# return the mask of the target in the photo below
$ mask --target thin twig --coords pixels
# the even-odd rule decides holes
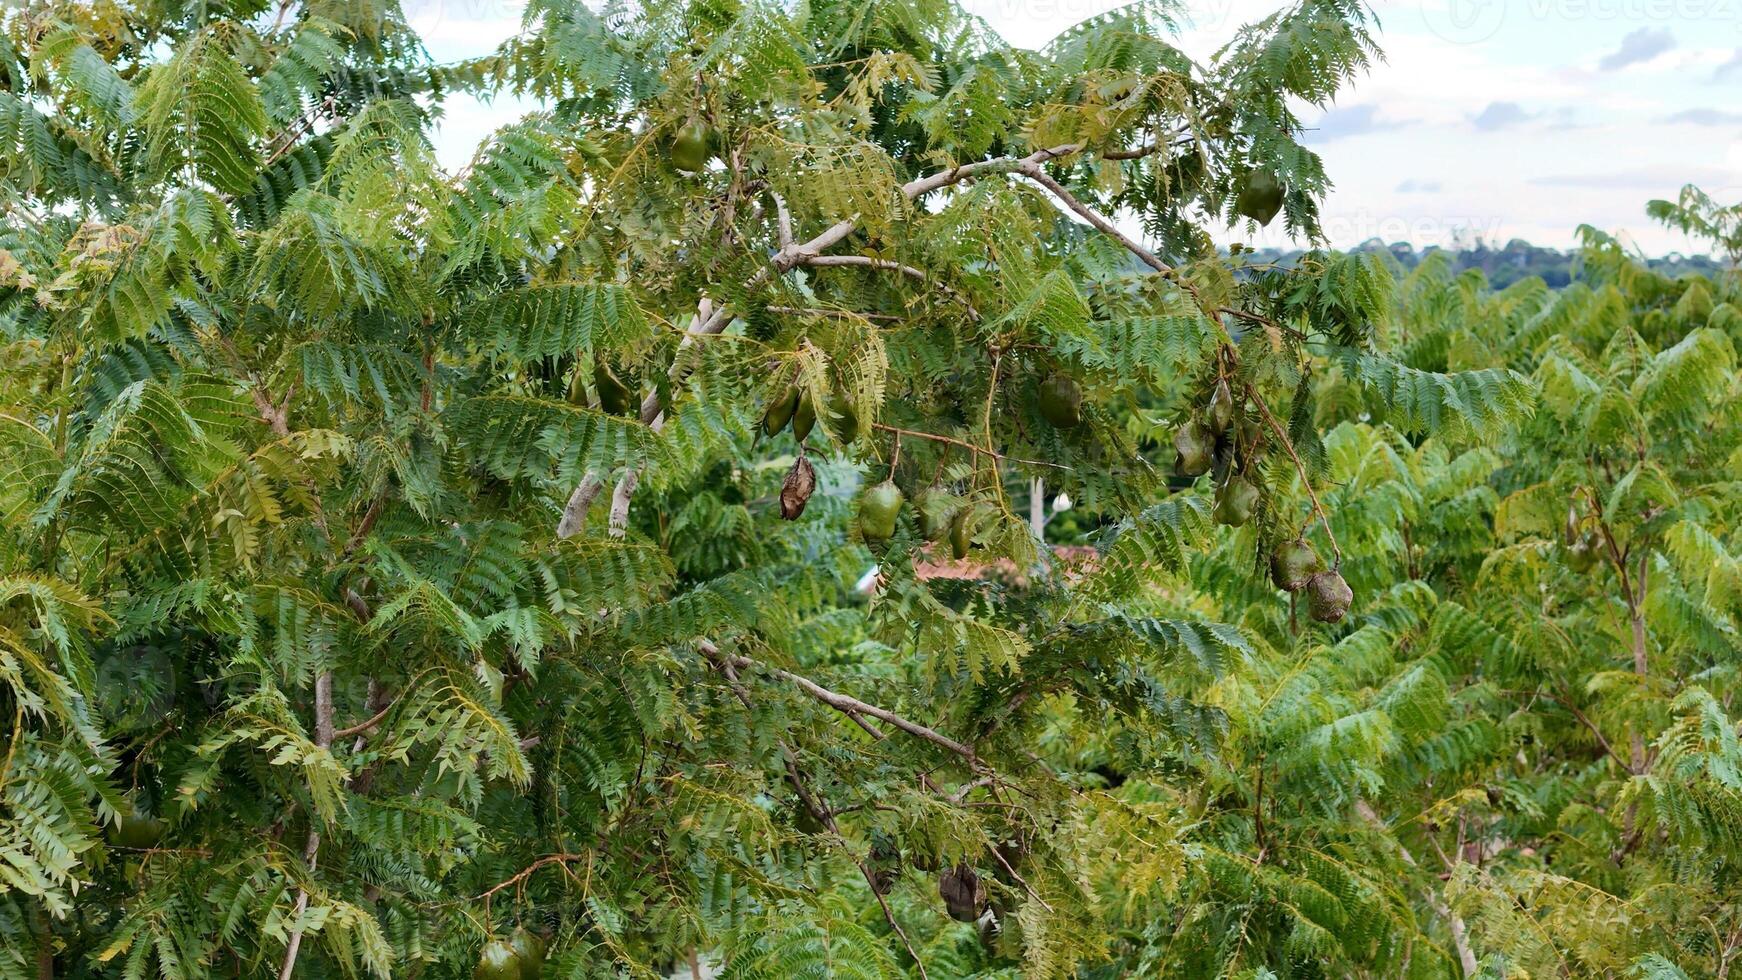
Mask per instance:
[[[931,742],[960,756],[976,768],[981,768],[982,764],[972,748],[919,723],[910,720],[881,707],[826,689],[807,678],[784,670],[757,663],[749,658],[739,655],[730,657],[728,662],[737,667],[765,670],[774,676],[793,683],[811,697],[844,713],[866,715],[888,723],[914,736]]]
[[[950,444],[998,459],[1021,464],[1048,467],[1067,470],[1071,467],[1051,462],[1012,457],[961,439],[915,430],[911,430],[880,423],[873,423],[872,428],[901,436],[910,437]]]
[[[1341,564],[1342,554],[1334,536],[1329,518],[1314,488],[1306,468],[1286,434],[1262,398],[1251,384],[1246,383],[1245,390],[1278,438],[1297,470],[1313,507],[1323,526],[1338,568]]]

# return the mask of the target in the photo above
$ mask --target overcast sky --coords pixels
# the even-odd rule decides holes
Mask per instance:
[[[1334,246],[1351,246],[1372,237],[1422,246],[1483,238],[1499,244],[1518,236],[1540,245],[1569,247],[1581,222],[1630,236],[1648,253],[1704,250],[1644,218],[1644,203],[1693,181],[1723,201],[1742,201],[1742,0],[1382,0],[1374,5],[1387,58],[1326,111],[1308,107],[1309,143],[1323,156],[1335,186],[1325,205],[1325,226]],[[521,0],[403,0],[404,8],[436,59],[446,60],[483,53],[520,28]],[[966,5],[1016,45],[1036,48],[1073,23],[1120,5],[1116,0],[966,0]],[[1203,0],[1187,3],[1192,21],[1177,43],[1204,61],[1243,24],[1284,6],[1277,0]],[[464,163],[479,140],[519,111],[511,102],[486,106],[454,98],[438,136],[438,151],[448,165]],[[1285,245],[1279,222],[1257,244]]]

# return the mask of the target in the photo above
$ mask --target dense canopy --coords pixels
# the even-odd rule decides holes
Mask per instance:
[[[1209,231],[1277,221],[1312,242],[1328,177],[1300,139],[1300,110],[1328,104],[1380,56],[1369,11],[1350,0],[1298,0],[1200,63],[1171,43],[1177,8],[1144,2],[1085,21],[1036,52],[1010,47],[948,0],[662,0],[630,5],[530,0],[523,30],[486,58],[434,64],[393,0],[39,2],[0,11],[0,774],[0,977],[650,976],[1183,977],[1723,976],[1742,953],[1742,752],[1732,714],[1742,586],[1739,275],[1668,279],[1589,228],[1576,282],[1558,293],[1531,279],[1498,292],[1434,259],[1409,272],[1323,249],[1281,268],[1212,245]],[[445,101],[461,94],[526,102],[457,173],[439,167],[430,142]],[[1651,214],[1737,252],[1735,213],[1693,189]]]

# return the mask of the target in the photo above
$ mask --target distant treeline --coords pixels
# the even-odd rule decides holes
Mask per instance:
[[[1495,289],[1501,289],[1521,279],[1538,276],[1554,289],[1565,286],[1578,274],[1578,252],[1538,246],[1516,238],[1498,249],[1480,241],[1472,247],[1455,251],[1432,247],[1419,250],[1404,242],[1387,244],[1376,238],[1365,242],[1351,251],[1388,254],[1406,270],[1413,269],[1429,256],[1438,253],[1447,254],[1458,270],[1481,269]],[[1712,276],[1724,267],[1721,261],[1705,255],[1685,256],[1679,253],[1671,253],[1663,257],[1643,260],[1649,267],[1672,277],[1690,273]],[[1288,266],[1303,253],[1299,250],[1264,249],[1255,254],[1256,259]]]

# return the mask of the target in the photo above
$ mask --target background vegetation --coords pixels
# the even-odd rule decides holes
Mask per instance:
[[[1731,713],[1742,584],[1736,362],[1742,287],[1734,271],[1671,279],[1591,229],[1567,289],[1529,278],[1500,290],[1436,257],[1399,277],[1373,256],[1312,252],[1284,266],[1211,246],[1206,227],[1277,219],[1311,239],[1327,175],[1297,139],[1296,106],[1326,103],[1379,55],[1364,6],[1307,0],[1247,27],[1207,64],[1169,45],[1170,7],[1137,5],[1082,23],[1040,51],[1013,50],[944,0],[527,5],[526,29],[486,59],[432,65],[391,1],[39,3],[0,14],[0,528],[0,976],[639,976],[708,964],[729,976],[1726,976],[1741,950],[1742,754]],[[549,109],[506,124],[458,175],[435,166],[427,133],[453,91],[538,97]],[[1691,190],[1652,214],[1737,253],[1738,214]],[[1273,554],[1294,544],[1326,566],[1306,588]]]

